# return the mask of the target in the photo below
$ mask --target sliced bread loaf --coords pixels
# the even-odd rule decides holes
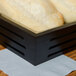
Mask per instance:
[[[64,18],[66,23],[75,22],[76,20],[76,0],[49,0],[52,2],[59,12],[63,14]]]
[[[50,29],[60,26],[64,24],[63,16],[59,13],[50,1],[46,0],[0,0],[0,12],[2,15],[3,16],[7,17],[7,18],[23,27],[28,29],[35,33],[38,33],[43,32]]]

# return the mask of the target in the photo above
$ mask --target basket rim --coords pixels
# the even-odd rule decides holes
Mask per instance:
[[[41,36],[49,33],[53,33],[52,32],[60,30],[71,26],[75,26],[76,24],[76,22],[69,23],[65,24],[62,26],[57,27],[50,29],[47,30],[42,32],[38,33],[37,34],[28,29],[21,26],[18,26],[20,25],[8,19],[1,15],[0,14],[0,19],[1,19],[7,22],[20,29],[24,31],[25,32],[26,32],[35,37]]]

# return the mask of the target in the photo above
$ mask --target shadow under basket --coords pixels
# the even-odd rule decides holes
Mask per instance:
[[[64,26],[59,27],[49,30],[48,30],[44,32],[42,32],[38,34],[36,34],[32,32],[31,31],[24,28],[4,18],[0,18],[0,44],[4,45],[6,47],[11,50],[11,51],[15,53],[21,57],[28,61],[34,65],[37,65],[51,59],[60,55],[64,53],[62,52],[66,50],[68,51],[71,50],[76,49],[76,23],[65,24]]]

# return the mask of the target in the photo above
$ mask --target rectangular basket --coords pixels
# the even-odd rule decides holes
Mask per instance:
[[[2,17],[0,19],[0,43],[15,53],[28,61],[34,65],[37,65],[46,61],[62,54],[63,54],[64,49],[65,50],[70,51],[68,50],[76,49],[76,23],[72,23],[66,24],[63,26],[59,27],[49,30],[46,31],[41,33],[37,34],[34,33],[29,30],[26,29],[22,27],[17,24],[13,23],[13,22],[6,19]]]

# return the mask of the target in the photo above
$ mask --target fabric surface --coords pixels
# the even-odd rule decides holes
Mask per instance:
[[[68,57],[67,57],[63,55],[60,56],[46,62],[37,66],[34,66],[25,60],[15,54],[10,51],[6,49],[2,51],[0,51],[0,69],[2,70],[10,76],[32,76],[30,75],[35,76],[64,76],[70,73],[71,71],[76,70],[76,61],[73,60]]]

